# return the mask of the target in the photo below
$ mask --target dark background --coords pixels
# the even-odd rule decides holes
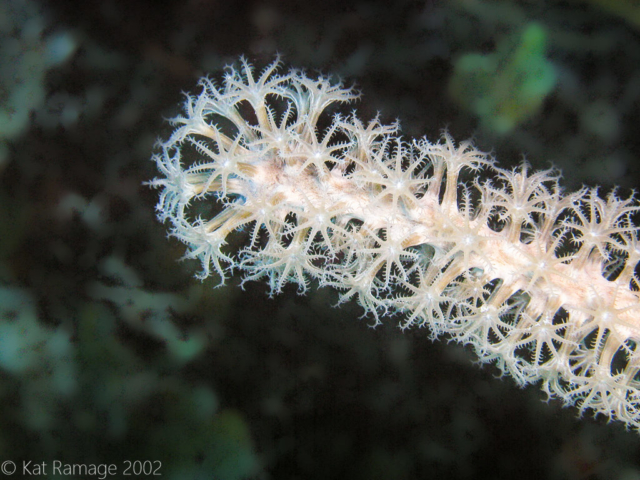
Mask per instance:
[[[601,184],[604,193],[617,184],[623,196],[639,185],[640,9],[630,1],[537,1],[363,2],[120,1],[24,1],[1,5],[0,178],[0,461],[62,462],[124,465],[124,460],[161,461],[164,479],[475,478],[640,479],[640,437],[619,424],[585,416],[554,401],[543,403],[544,395],[534,386],[521,390],[490,366],[475,367],[473,353],[457,345],[430,341],[427,330],[400,331],[394,317],[374,329],[355,303],[335,308],[336,292],[313,288],[309,296],[297,296],[294,286],[273,299],[259,282],[238,289],[238,278],[214,290],[215,280],[196,281],[197,262],[179,262],[185,250],[154,218],[156,193],[141,184],[157,175],[151,159],[155,140],[170,131],[164,119],[177,114],[183,91],[193,91],[201,75],[215,76],[243,53],[260,67],[281,55],[285,65],[335,75],[364,93],[355,107],[365,120],[379,112],[386,123],[398,118],[407,137],[426,135],[435,141],[445,126],[458,141],[473,136],[480,149],[493,152],[502,167],[512,167],[525,157],[536,170],[554,165],[563,170],[566,190]],[[511,93],[478,87],[478,95],[517,101],[523,78],[503,76],[527,28],[535,23],[545,31],[544,61],[555,72],[553,86],[530,112],[522,105],[512,113],[514,124],[507,132],[500,131],[450,90],[461,59],[474,54],[503,59],[495,73]]]

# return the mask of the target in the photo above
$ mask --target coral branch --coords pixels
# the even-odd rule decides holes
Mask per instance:
[[[171,223],[171,234],[188,245],[187,257],[201,260],[205,277],[214,269],[223,282],[233,268],[244,272],[246,280],[266,278],[274,294],[293,281],[304,292],[312,279],[340,291],[342,300],[354,299],[379,322],[380,315],[404,313],[403,327],[428,326],[434,336],[443,335],[472,346],[483,361],[492,362],[522,384],[539,381],[547,394],[640,429],[640,307],[636,269],[640,255],[638,228],[633,224],[640,207],[634,198],[620,199],[614,191],[604,199],[592,188],[563,196],[554,171],[532,172],[527,164],[510,171],[498,168],[491,159],[468,142],[456,144],[446,132],[437,144],[423,138],[409,142],[399,136],[397,125],[382,125],[377,118],[366,124],[354,116],[328,115],[327,108],[356,99],[354,91],[325,77],[311,78],[297,69],[281,75],[276,61],[258,74],[244,58],[238,68],[228,67],[221,86],[204,78],[199,96],[187,96],[183,114],[172,121],[177,128],[153,158],[163,176],[149,183],[161,189],[158,217]],[[235,245],[245,240],[236,252],[227,242],[233,232]],[[488,180],[477,180],[480,169]],[[466,183],[471,171],[475,180]]]

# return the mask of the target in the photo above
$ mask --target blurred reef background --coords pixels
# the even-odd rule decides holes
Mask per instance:
[[[636,0],[408,1],[282,1],[4,0],[0,9],[0,460],[97,464],[160,460],[165,479],[477,479],[579,479],[640,480],[640,435],[598,418],[577,419],[577,411],[549,401],[535,386],[520,391],[511,380],[497,380],[494,368],[473,366],[473,354],[460,346],[429,342],[426,330],[399,331],[395,318],[373,330],[354,303],[335,309],[336,293],[321,288],[302,298],[291,288],[277,298],[268,298],[265,284],[212,288],[216,281],[193,279],[198,264],[178,261],[184,250],[154,218],[155,193],[141,184],[157,175],[150,158],[156,138],[169,132],[165,119],[176,114],[184,91],[194,91],[199,76],[217,73],[243,53],[262,66],[280,52],[286,65],[335,75],[364,92],[356,107],[365,120],[380,112],[384,121],[400,120],[405,135],[437,138],[445,126],[458,141],[472,136],[480,148],[494,153],[501,167],[512,167],[526,158],[536,170],[554,165],[564,171],[563,185],[570,191],[586,184],[628,193],[640,183],[640,5]]]

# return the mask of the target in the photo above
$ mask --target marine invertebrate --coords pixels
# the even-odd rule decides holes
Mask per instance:
[[[277,60],[258,73],[244,58],[238,67],[228,67],[220,85],[205,77],[199,95],[186,97],[183,114],[171,120],[176,129],[153,157],[162,175],[149,183],[161,191],[157,209],[159,219],[171,223],[171,234],[188,245],[187,257],[201,260],[203,278],[214,272],[223,281],[233,269],[243,272],[245,280],[266,279],[275,294],[291,281],[304,293],[312,280],[338,289],[342,300],[354,299],[378,321],[387,313],[401,313],[403,327],[429,326],[432,336],[444,335],[472,346],[483,361],[492,362],[521,384],[540,382],[545,393],[640,429],[640,321],[637,268],[640,255],[638,228],[633,221],[640,207],[634,198],[620,198],[614,190],[603,199],[594,187],[563,195],[555,171],[531,172],[527,164],[506,171],[468,141],[457,143],[446,132],[437,143],[423,138],[409,141],[400,136],[398,125],[384,125],[377,118],[365,123],[355,115],[327,114],[332,105],[356,100],[358,93],[324,76],[312,77],[297,69],[280,74]]]

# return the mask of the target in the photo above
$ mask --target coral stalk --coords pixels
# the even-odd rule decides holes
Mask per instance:
[[[639,283],[635,272],[640,258],[638,227],[633,223],[640,207],[633,197],[623,199],[614,191],[602,199],[595,187],[563,195],[555,171],[532,172],[526,163],[512,170],[503,170],[469,141],[456,144],[447,132],[435,144],[424,138],[408,141],[400,136],[398,125],[383,125],[377,118],[365,124],[355,115],[328,114],[335,104],[353,101],[359,94],[326,77],[313,78],[298,70],[280,73],[277,60],[259,73],[243,58],[238,67],[228,67],[220,86],[207,77],[200,82],[201,94],[186,97],[183,114],[171,120],[176,129],[153,158],[163,176],[149,183],[160,190],[158,218],[171,224],[171,234],[189,246],[186,257],[201,260],[203,278],[215,272],[223,282],[233,269],[243,272],[245,281],[265,278],[274,294],[291,281],[304,293],[312,281],[338,289],[342,301],[354,298],[377,322],[385,315],[401,314],[401,327],[428,326],[434,338],[441,335],[472,346],[482,361],[492,362],[520,384],[540,382],[547,395],[640,428],[640,358],[637,345],[640,338]]]

